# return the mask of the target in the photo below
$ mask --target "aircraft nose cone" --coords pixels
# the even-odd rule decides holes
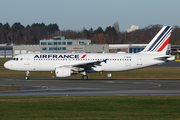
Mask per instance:
[[[5,62],[7,63],[4,63],[4,67],[7,69],[9,69],[10,65],[9,62]]]

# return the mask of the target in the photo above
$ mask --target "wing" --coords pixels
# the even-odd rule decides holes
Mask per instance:
[[[104,62],[105,63],[106,63],[108,59],[104,59],[106,60],[98,61],[91,61],[87,62],[73,63],[59,66],[55,66],[58,67],[75,67],[87,69],[89,68],[90,70],[91,67],[100,66],[100,63]]]
[[[91,61],[91,62],[77,63],[72,65],[72,67],[86,68],[93,67],[96,65],[101,65],[99,64],[103,61]]]

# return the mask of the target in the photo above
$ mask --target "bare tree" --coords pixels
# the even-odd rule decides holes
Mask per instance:
[[[113,25],[114,29],[115,27],[116,33],[117,34],[120,32],[119,23],[117,22],[116,21]]]

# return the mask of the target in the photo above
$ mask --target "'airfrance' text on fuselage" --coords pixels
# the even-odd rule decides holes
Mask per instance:
[[[50,55],[45,54],[43,55],[36,55],[35,54],[34,59],[37,58],[79,58],[79,55],[72,55],[74,54],[67,55],[63,55],[49,54]]]

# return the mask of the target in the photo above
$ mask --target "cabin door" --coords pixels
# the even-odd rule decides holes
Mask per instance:
[[[30,65],[30,56],[28,55],[29,56],[25,56],[24,59],[24,65]]]
[[[142,65],[142,56],[138,55],[137,58],[137,65]]]

